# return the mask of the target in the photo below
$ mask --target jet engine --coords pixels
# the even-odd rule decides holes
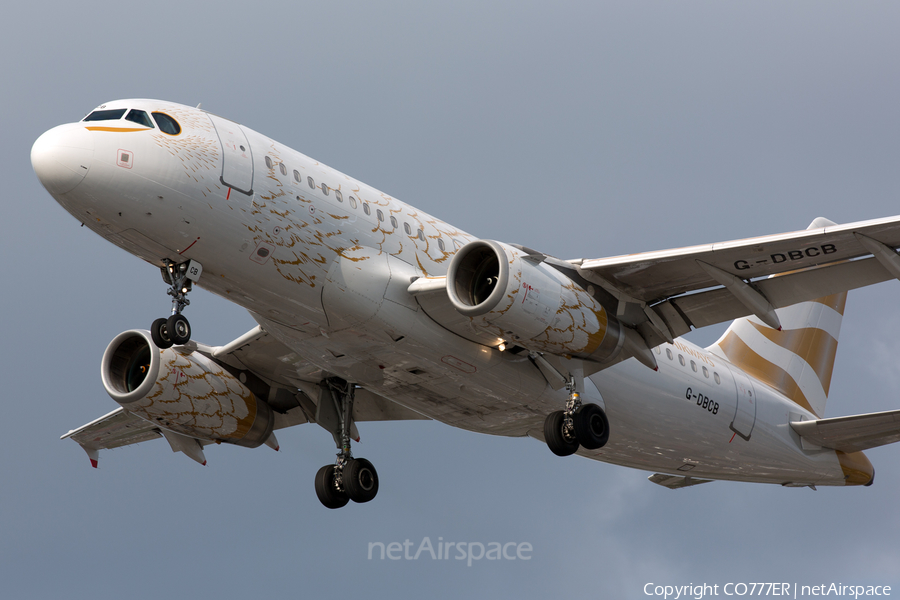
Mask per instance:
[[[531,350],[588,358],[602,362],[614,358],[626,342],[626,333],[618,320],[579,285],[554,268],[509,245],[494,241],[478,240],[466,244],[454,256],[448,268],[447,291],[451,302],[458,312],[473,319],[473,324]]]
[[[223,442],[249,447],[256,447],[264,443],[272,432],[274,421],[273,411],[265,402],[259,400],[236,378],[206,356],[182,347],[160,349],[154,344],[148,331],[130,330],[120,334],[111,341],[102,358],[101,373],[103,384],[109,395],[125,409],[164,428],[190,437]]]

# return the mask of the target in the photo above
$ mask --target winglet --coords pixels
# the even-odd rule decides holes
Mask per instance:
[[[90,460],[91,464],[93,468],[98,468],[99,454],[98,449],[90,448],[85,446],[81,446],[87,454]]]

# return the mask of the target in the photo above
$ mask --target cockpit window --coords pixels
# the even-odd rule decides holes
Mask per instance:
[[[154,119],[159,127],[160,130],[170,135],[178,135],[181,131],[181,127],[175,119],[165,113],[157,112],[152,113]]]
[[[84,118],[83,121],[99,121],[120,120],[125,113],[127,109],[118,109],[100,110],[94,111]]]
[[[139,124],[145,126],[149,128],[153,128],[154,126],[150,118],[145,111],[133,109],[128,112],[128,113],[125,119]]]

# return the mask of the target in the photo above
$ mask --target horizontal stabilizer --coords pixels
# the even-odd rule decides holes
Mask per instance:
[[[713,480],[695,478],[688,476],[677,476],[657,473],[648,477],[649,481],[670,489],[677,489],[710,482]]]
[[[806,441],[822,447],[849,453],[856,452],[900,441],[900,410],[807,421],[792,421],[789,425]]]

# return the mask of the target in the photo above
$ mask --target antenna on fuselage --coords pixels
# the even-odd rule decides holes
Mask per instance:
[[[198,109],[202,108],[201,107],[202,101],[200,104],[199,102],[196,108]]]

